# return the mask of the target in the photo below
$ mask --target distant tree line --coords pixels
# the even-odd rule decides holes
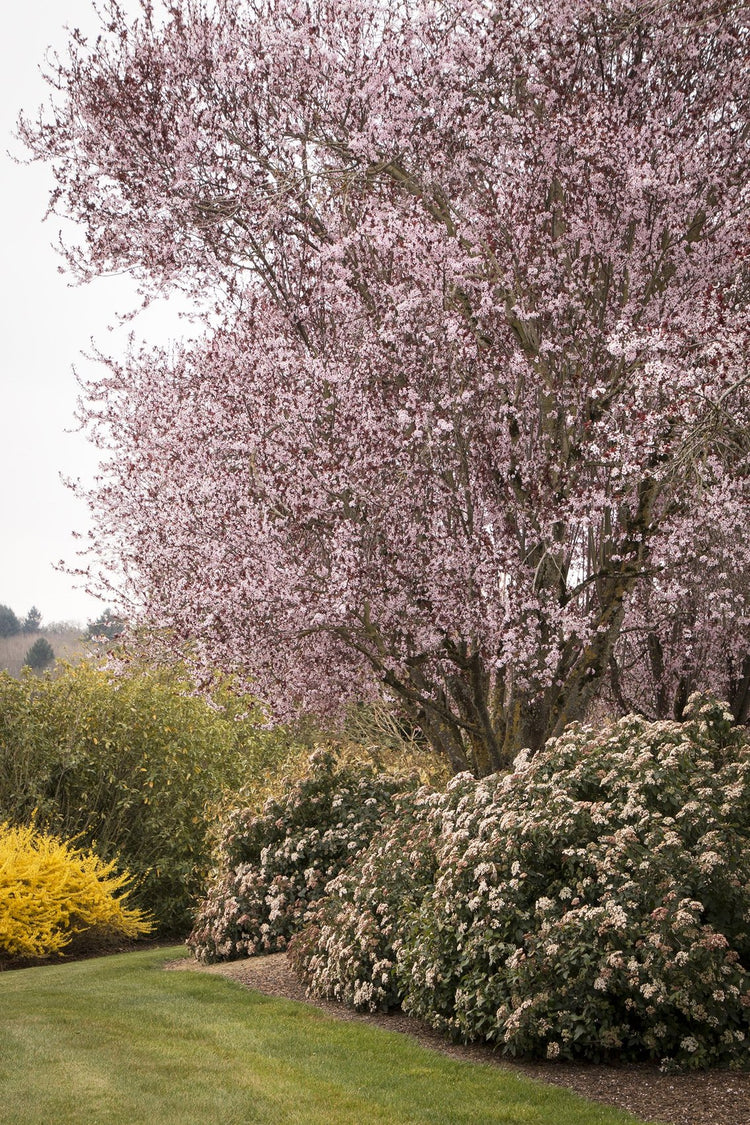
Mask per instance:
[[[0,604],[0,639],[7,639],[29,634],[39,634],[42,627],[42,614],[36,606],[32,606],[24,617],[19,617],[8,605]],[[98,618],[88,622],[84,634],[85,639],[99,642],[103,640],[114,641],[122,634],[126,623],[109,608],[105,608]],[[30,643],[22,664],[36,672],[43,671],[54,663],[56,656],[54,649],[47,636],[38,636]],[[58,632],[60,627],[53,624],[45,629],[45,633]]]
[[[110,608],[106,608],[100,616],[94,621],[89,622],[86,631],[86,636],[90,639],[98,639],[105,638],[110,640],[114,640],[123,633],[125,626],[124,621],[115,614]]]
[[[2,604],[0,608],[0,637],[10,637],[22,633],[34,633],[39,631],[41,625],[42,615],[36,606],[32,606],[22,621],[9,606]]]
[[[19,618],[11,608],[4,604],[0,604],[0,638],[6,638],[22,634],[32,634],[41,631],[42,614],[36,606],[32,606],[23,619]],[[126,623],[109,608],[105,608],[98,618],[87,623],[85,634],[89,639],[106,637],[112,641],[123,632]]]

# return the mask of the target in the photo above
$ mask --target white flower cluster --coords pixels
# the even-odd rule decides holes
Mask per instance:
[[[700,701],[700,711],[686,723],[649,723],[632,716],[600,732],[574,725],[519,772],[478,782],[466,773],[455,777],[442,795],[423,791],[402,801],[390,827],[328,889],[311,926],[295,940],[294,961],[313,992],[371,1008],[398,1005],[461,1038],[496,1041],[507,1053],[555,1057],[671,1059],[670,1065],[698,1066],[739,1061],[750,1045],[750,751],[741,734],[728,734],[721,705]]]
[[[197,959],[208,962],[284,950],[293,936],[310,917],[311,909],[330,881],[353,861],[392,812],[394,796],[401,790],[415,789],[416,779],[403,775],[378,773],[369,766],[344,766],[329,752],[318,752],[311,757],[308,774],[290,785],[282,798],[268,800],[260,813],[242,808],[229,814],[219,849],[217,870],[211,881],[188,942]]]

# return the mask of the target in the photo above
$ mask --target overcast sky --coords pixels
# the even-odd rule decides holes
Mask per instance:
[[[0,369],[0,602],[23,616],[34,603],[47,621],[72,620],[83,623],[97,616],[103,607],[76,587],[75,580],[53,568],[60,559],[75,563],[76,544],[71,531],[85,532],[88,526],[86,506],[61,484],[60,475],[90,480],[96,468],[96,452],[81,434],[73,432],[77,388],[72,368],[75,363],[83,376],[95,374],[94,366],[80,357],[94,342],[113,355],[123,351],[126,332],[116,327],[118,313],[134,306],[133,288],[124,278],[109,278],[85,287],[74,287],[59,272],[60,259],[52,248],[61,224],[54,218],[42,223],[52,179],[47,166],[17,166],[7,153],[22,153],[12,135],[19,110],[31,112],[48,96],[39,69],[48,48],[66,44],[65,24],[89,32],[97,26],[89,0],[25,0],[5,11],[0,49],[0,129],[2,133],[0,186],[3,220],[3,265],[0,300],[2,347]],[[178,331],[174,317],[154,308],[135,322],[139,334],[160,343]]]

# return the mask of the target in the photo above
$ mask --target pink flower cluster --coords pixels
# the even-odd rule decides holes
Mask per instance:
[[[710,0],[633,4],[632,0],[466,1],[455,6],[416,1],[230,0],[170,5],[159,17],[145,0],[139,21],[112,6],[102,36],[89,44],[74,36],[69,58],[52,63],[53,105],[21,128],[33,154],[54,167],[54,207],[80,225],[68,259],[80,277],[129,268],[149,296],[178,288],[194,301],[202,334],[168,352],[137,348],[89,388],[83,415],[105,456],[93,503],[91,582],[116,587],[124,616],[139,614],[174,646],[190,641],[198,665],[237,670],[282,711],[328,708],[385,692],[397,699],[455,770],[491,773],[582,715],[606,679],[619,706],[632,702],[661,718],[680,708],[695,683],[724,692],[742,722],[750,715],[749,607],[747,539],[750,312],[748,285],[750,71],[746,6]]]

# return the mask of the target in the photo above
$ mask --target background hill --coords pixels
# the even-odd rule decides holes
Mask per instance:
[[[75,623],[64,622],[52,624],[32,633],[20,633],[7,637],[0,637],[0,670],[6,670],[15,677],[19,677],[28,652],[37,639],[44,638],[48,641],[54,652],[55,659],[74,662],[80,659],[92,649],[92,643],[85,635],[85,628]]]

